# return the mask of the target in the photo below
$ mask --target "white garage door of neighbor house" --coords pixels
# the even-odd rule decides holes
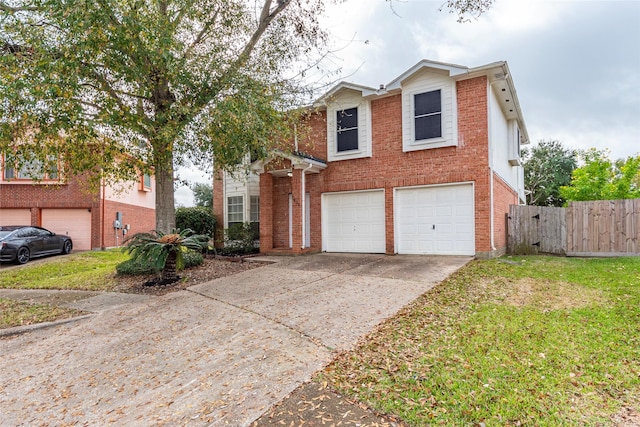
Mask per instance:
[[[0,225],[31,225],[31,213],[30,209],[0,209]]]
[[[474,189],[472,184],[455,185],[396,189],[395,197],[395,207],[397,252],[401,254],[467,255],[475,255]]]
[[[58,234],[69,235],[73,242],[73,248],[77,250],[91,250],[91,213],[86,209],[42,209],[42,227],[50,230]]]
[[[385,202],[383,189],[374,191],[352,192],[324,194],[322,199],[323,207],[323,250],[331,252],[378,253],[385,253]]]

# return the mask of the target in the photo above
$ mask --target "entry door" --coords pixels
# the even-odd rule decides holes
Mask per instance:
[[[310,194],[306,192],[305,199],[305,247],[310,247],[310,198]],[[293,248],[293,239],[292,235],[293,231],[293,224],[292,220],[293,216],[293,198],[291,192],[289,195],[289,248]]]

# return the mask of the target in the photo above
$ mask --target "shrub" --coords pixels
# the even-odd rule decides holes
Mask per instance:
[[[235,224],[225,230],[225,244],[224,248],[221,252],[224,254],[238,254],[242,255],[257,252],[259,248],[257,244],[259,240],[259,229],[252,223],[246,222],[244,223]]]
[[[154,263],[150,260],[137,260],[129,259],[116,265],[116,271],[118,275],[146,275],[155,273],[155,268]],[[184,267],[188,268],[200,265],[203,263],[203,256],[200,252],[193,250],[188,250],[183,255],[184,263]]]
[[[211,208],[204,207],[198,206],[200,207],[183,207],[176,209],[176,227],[181,230],[190,229],[196,234],[206,235],[212,237],[214,236],[216,221]]]

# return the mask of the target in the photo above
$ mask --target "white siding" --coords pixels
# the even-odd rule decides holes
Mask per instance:
[[[495,172],[509,185],[518,192],[520,198],[524,201],[524,193],[523,168],[520,166],[512,166],[509,162],[517,153],[517,129],[515,121],[507,121],[496,96],[493,90],[489,90],[489,141],[491,153],[491,165]]]
[[[250,196],[260,196],[259,181],[259,176],[256,174],[251,172],[247,175],[242,167],[237,172],[233,174],[226,172],[224,174],[224,227],[227,228],[228,226],[227,203],[228,197],[237,196],[241,196],[243,199],[243,221],[248,222],[250,218]]]

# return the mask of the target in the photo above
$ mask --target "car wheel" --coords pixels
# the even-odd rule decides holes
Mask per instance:
[[[30,259],[30,252],[28,248],[26,247],[20,247],[17,252],[16,259],[16,263],[19,264],[23,264],[27,263]]]
[[[72,243],[70,240],[66,240],[63,244],[63,248],[62,253],[64,254],[68,254],[71,252],[72,248]]]

